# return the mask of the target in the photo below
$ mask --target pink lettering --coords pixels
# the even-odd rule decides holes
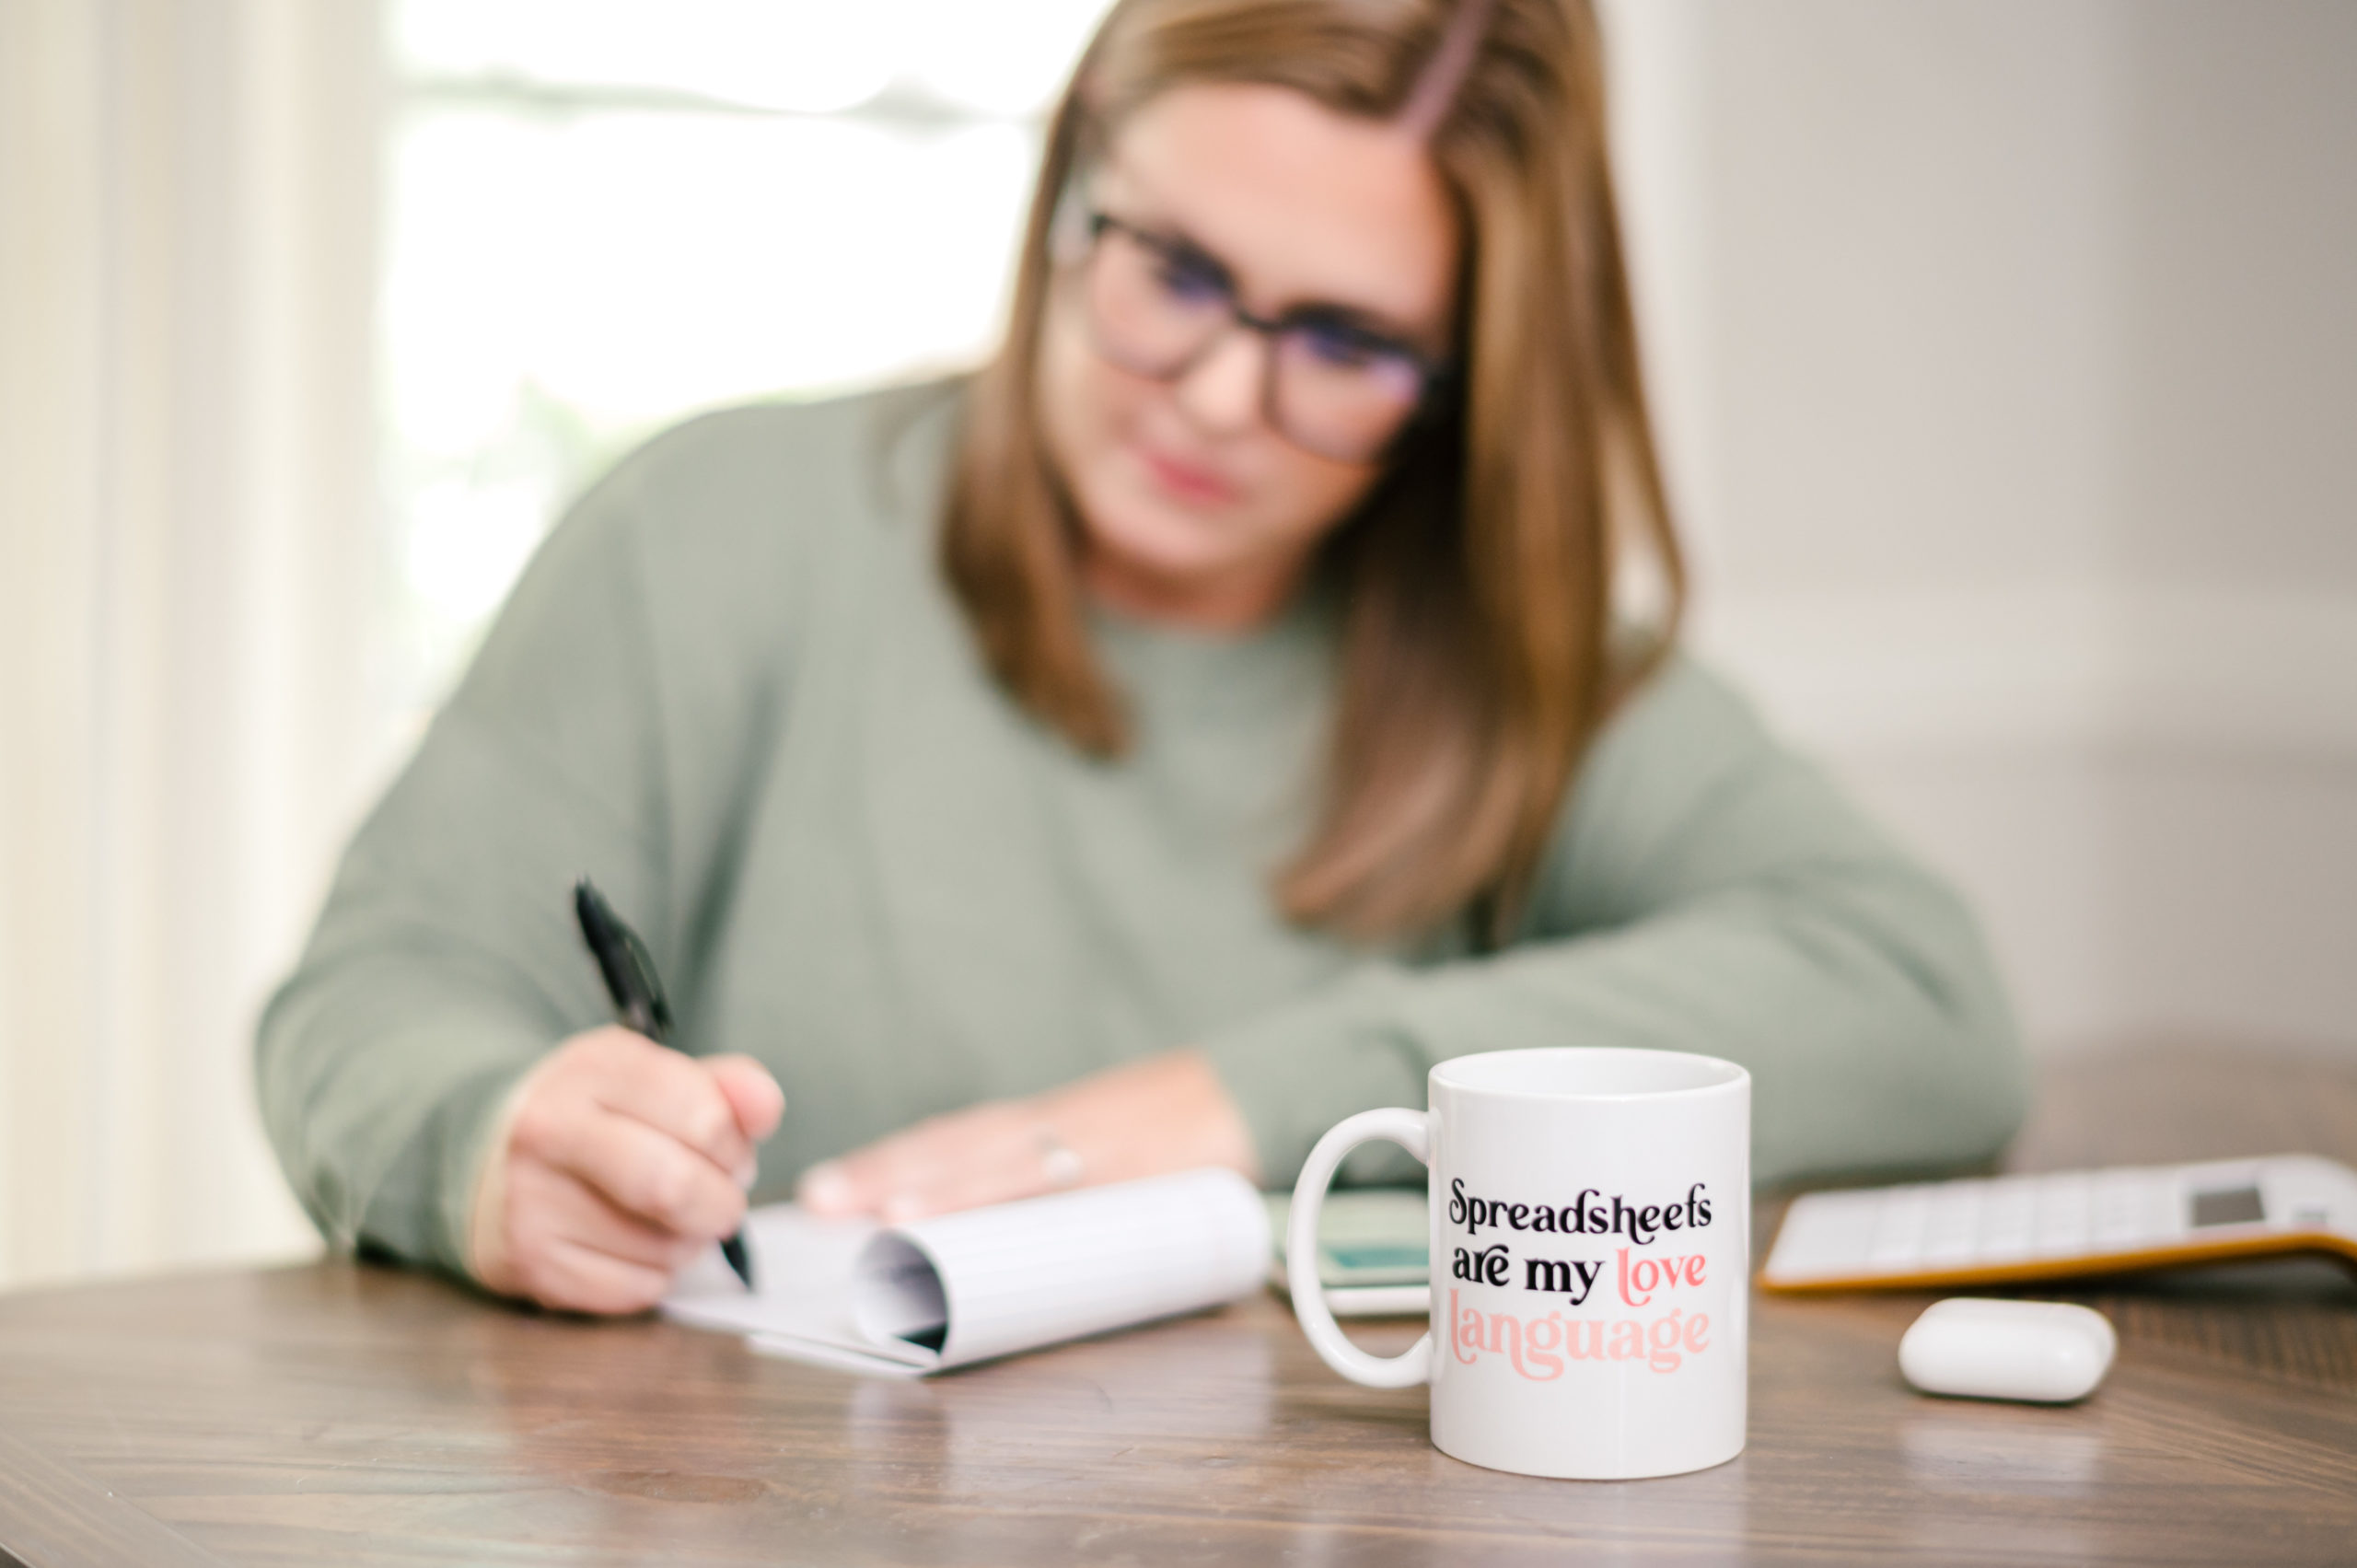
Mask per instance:
[[[1529,1358],[1532,1364],[1550,1367],[1543,1375],[1531,1370],[1531,1365],[1526,1365],[1526,1340],[1535,1340],[1538,1330],[1549,1326],[1544,1319],[1526,1329],[1520,1319],[1507,1314],[1494,1314],[1491,1320],[1492,1338],[1490,1349],[1497,1351],[1502,1342],[1515,1371],[1527,1379],[1543,1381],[1560,1376],[1562,1365],[1559,1358],[1532,1352]]]
[[[1618,1249],[1617,1272],[1617,1287],[1622,1300],[1632,1307],[1643,1307],[1651,1301],[1651,1285],[1636,1286],[1647,1293],[1642,1296],[1631,1295],[1632,1277],[1628,1248]],[[1651,1272],[1650,1260],[1644,1260],[1643,1265]]]
[[[1653,1319],[1566,1320],[1560,1311],[1528,1322],[1510,1313],[1487,1314],[1460,1305],[1453,1290],[1448,1308],[1454,1325],[1450,1336],[1452,1353],[1460,1364],[1472,1365],[1485,1353],[1504,1355],[1515,1374],[1531,1381],[1553,1381],[1563,1376],[1567,1360],[1644,1361],[1655,1373],[1672,1373],[1681,1368],[1685,1356],[1708,1351],[1710,1318],[1702,1313],[1687,1316],[1681,1307]]]
[[[1477,1309],[1466,1308],[1460,1312],[1457,1302],[1458,1291],[1451,1288],[1449,1308],[1453,1329],[1451,1336],[1453,1353],[1461,1364],[1470,1365],[1475,1361],[1481,1347],[1480,1328],[1480,1315]]]
[[[1656,1373],[1675,1371],[1682,1362],[1678,1350],[1682,1330],[1678,1319],[1681,1309],[1673,1308],[1666,1317],[1655,1320],[1650,1326],[1647,1336],[1651,1350],[1648,1365]]]

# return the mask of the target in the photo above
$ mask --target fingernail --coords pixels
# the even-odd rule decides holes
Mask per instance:
[[[921,1217],[924,1211],[922,1202],[911,1196],[899,1195],[886,1200],[880,1210],[881,1216],[886,1222],[896,1224]]]
[[[758,1179],[759,1170],[757,1158],[749,1157],[739,1166],[735,1173],[735,1179],[741,1190],[749,1191]]]
[[[838,1162],[828,1161],[809,1167],[804,1174],[798,1185],[798,1196],[804,1207],[819,1212],[840,1211],[849,1207],[853,1198],[853,1185]]]

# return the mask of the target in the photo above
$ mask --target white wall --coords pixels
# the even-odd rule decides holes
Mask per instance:
[[[1743,677],[1786,730],[1828,757],[1896,828],[1958,877],[1979,900],[2040,1047],[2195,1038],[2357,1052],[2357,7],[2334,0],[1626,0],[1610,7],[1624,164],[1667,443],[1699,557],[1698,639]]]
[[[0,1287],[315,1249],[261,1133],[250,1066],[253,1016],[302,935],[355,807],[376,740],[366,678],[374,517],[368,331],[374,268],[377,16],[373,0],[0,0],[0,574],[13,591],[0,623]]]

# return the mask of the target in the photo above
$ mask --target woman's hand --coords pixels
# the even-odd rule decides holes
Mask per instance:
[[[477,1279],[493,1291],[575,1311],[613,1314],[644,1310],[661,1298],[678,1267],[741,1225],[755,1167],[754,1146],[774,1131],[784,1111],[784,1094],[765,1069],[746,1056],[691,1058],[616,1026],[572,1036],[517,1086],[473,1201],[469,1262]]]
[[[992,1102],[933,1119],[805,1172],[796,1194],[803,1206],[819,1215],[873,1214],[890,1222],[1038,1195],[1065,1187],[1105,1183],[1208,1166],[1225,1166],[1258,1180],[1258,1163],[1248,1130],[1216,1074],[1199,1052],[1180,1050],[1104,1071],[1031,1099]]]

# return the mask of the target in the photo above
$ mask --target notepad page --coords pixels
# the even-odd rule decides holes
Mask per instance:
[[[747,1334],[757,1350],[858,1370],[905,1376],[969,1364],[1239,1299],[1257,1288],[1271,1242],[1259,1193],[1234,1172],[1207,1169],[1002,1204],[881,1229],[865,1222],[819,1221],[790,1204],[763,1207],[749,1214],[744,1234],[760,1289],[746,1291],[714,1251],[682,1272],[661,1309],[678,1322]]]
[[[755,1208],[748,1214],[743,1233],[760,1290],[748,1292],[714,1248],[680,1273],[661,1307],[665,1316],[693,1326],[754,1335],[784,1336],[798,1342],[923,1367],[935,1361],[908,1345],[867,1343],[853,1320],[852,1292],[856,1260],[880,1227],[865,1220],[821,1220],[790,1203]]]
[[[946,1318],[939,1349],[943,1365],[961,1365],[1239,1299],[1258,1287],[1271,1242],[1259,1192],[1231,1170],[1207,1169],[1050,1196],[922,1220],[896,1227],[867,1245],[854,1281],[855,1309],[866,1342],[879,1343],[931,1318]],[[912,1301],[911,1292],[923,1289],[923,1261],[937,1278],[939,1295]]]

